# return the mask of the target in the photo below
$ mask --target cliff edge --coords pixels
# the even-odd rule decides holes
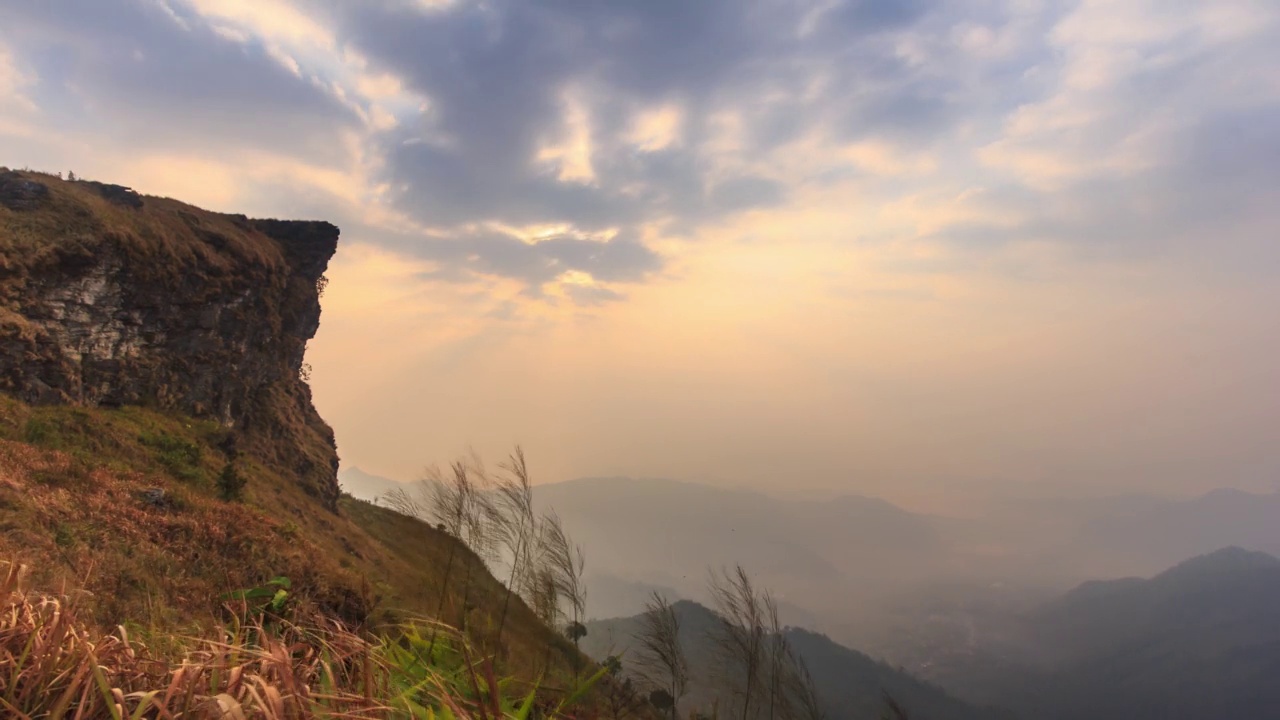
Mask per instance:
[[[308,494],[335,510],[339,492],[336,476],[338,460],[332,431],[315,410],[303,375],[304,348],[319,326],[323,274],[336,249],[340,230],[329,223],[257,220],[205,211],[170,199],[143,196],[123,187],[0,168],[0,390],[30,404],[94,407],[139,406],[215,420],[227,429],[226,452],[247,454],[298,479]]]

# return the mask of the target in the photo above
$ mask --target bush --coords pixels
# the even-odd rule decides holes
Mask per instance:
[[[228,462],[219,475],[217,482],[218,491],[222,499],[229,501],[238,501],[242,499],[244,488],[247,484],[247,479],[239,473],[233,462]]]

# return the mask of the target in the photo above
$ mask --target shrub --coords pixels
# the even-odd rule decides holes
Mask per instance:
[[[228,501],[240,501],[243,496],[243,489],[247,484],[247,480],[236,468],[234,462],[228,462],[219,475],[217,482],[218,491],[221,498]]]

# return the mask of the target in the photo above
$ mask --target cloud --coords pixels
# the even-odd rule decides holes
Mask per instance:
[[[990,189],[980,201],[1004,222],[969,219],[936,235],[964,246],[982,248],[1018,242],[1048,242],[1085,256],[1103,260],[1195,256],[1202,267],[1240,273],[1265,257],[1266,209],[1275,203],[1280,176],[1275,169],[1280,156],[1280,88],[1269,69],[1280,63],[1276,34],[1280,27],[1280,11],[1267,4],[1239,0],[1181,8],[1157,2],[1110,3],[1091,0],[1079,3],[1058,18],[1048,37],[1058,54],[1028,70],[1030,97],[1005,113],[998,138],[975,151],[978,162],[995,173],[986,177]]]
[[[1243,246],[1264,227],[1258,210],[1274,182],[1267,160],[1276,140],[1276,8],[1256,0],[1229,0],[1180,11],[1156,0],[1130,2],[1009,0],[954,4],[940,0],[727,0],[575,3],[564,0],[458,0],[454,2],[302,0],[68,0],[58,3],[11,3],[0,9],[0,38],[13,52],[0,58],[0,87],[11,88],[3,128],[27,127],[34,107],[45,109],[59,132],[153,153],[143,166],[151,177],[164,159],[210,170],[229,189],[236,161],[289,170],[247,173],[243,187],[289,208],[336,216],[363,238],[433,264],[436,277],[482,276],[526,282],[531,298],[582,273],[608,297],[624,297],[619,288],[661,276],[673,254],[651,244],[693,242],[745,212],[777,219],[797,210],[835,215],[856,196],[859,206],[880,205],[876,230],[849,230],[849,240],[950,245],[935,262],[966,272],[1003,245],[1045,243],[1104,256],[1142,256],[1195,243],[1194,235],[1231,226]],[[959,211],[953,199],[985,187]],[[893,209],[917,208],[926,222]]]
[[[895,56],[893,35],[933,11],[936,3],[868,1],[837,3],[779,0],[745,6],[733,0],[576,3],[552,0],[458,3],[429,7],[407,2],[334,3],[311,0],[309,8],[330,18],[340,42],[369,60],[370,66],[425,99],[421,108],[377,141],[386,161],[385,176],[395,207],[458,244],[489,252],[467,228],[481,222],[509,225],[563,224],[583,232],[658,226],[666,234],[692,235],[699,226],[740,212],[780,206],[787,198],[790,178],[780,176],[771,155],[814,128],[849,137],[881,132],[905,136],[944,126],[951,119],[950,102],[937,98],[947,83]],[[721,145],[720,124],[727,113],[737,116],[743,142],[727,153]],[[815,93],[815,77],[837,78]],[[875,88],[859,87],[861,80],[874,80]],[[432,253],[429,241],[419,252]]]
[[[7,135],[24,137],[34,134],[36,129],[32,121],[39,108],[27,95],[28,90],[36,81],[34,77],[19,67],[13,55],[4,45],[0,44],[0,135]]]
[[[604,240],[564,235],[555,235],[532,241],[499,231],[480,231],[427,239],[414,235],[400,237],[398,250],[406,255],[433,262],[435,269],[423,273],[424,277],[449,281],[471,280],[476,275],[518,279],[536,293],[544,285],[564,276],[585,276],[597,282],[610,283],[638,282],[662,266],[661,256],[628,233],[621,233]]]
[[[55,3],[6,3],[0,10],[0,35],[35,69],[40,81],[29,91],[60,129],[109,137],[114,144],[130,146],[139,151],[149,148],[171,150],[226,145],[264,149],[306,157],[315,163],[335,164],[342,161],[340,136],[359,124],[359,118],[319,81],[282,62],[281,52],[258,37],[237,42],[182,3],[153,0],[67,0]]]

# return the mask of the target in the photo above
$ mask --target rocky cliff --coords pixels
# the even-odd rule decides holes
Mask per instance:
[[[318,329],[325,268],[336,249],[339,229],[329,223],[256,220],[208,212],[165,198],[143,197],[123,187],[0,168],[0,389],[28,403],[94,406],[139,405],[216,420],[228,428],[228,447],[295,475],[308,492],[333,509],[338,496],[337,457],[332,431],[316,413],[302,372],[305,345]]]

